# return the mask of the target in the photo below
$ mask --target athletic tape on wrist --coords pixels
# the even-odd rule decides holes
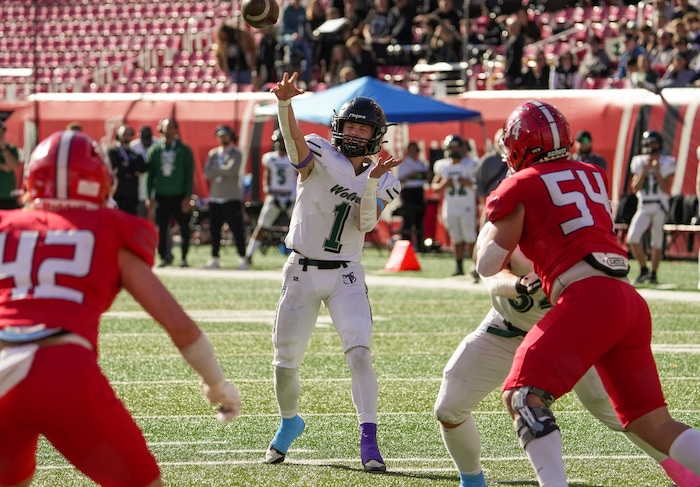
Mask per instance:
[[[278,100],[278,118],[280,130],[284,140],[287,151],[287,154],[292,164],[293,165],[298,168],[298,154],[294,140],[292,136],[289,120],[289,108],[291,104],[291,100]]]
[[[360,217],[360,230],[364,232],[368,232],[374,228],[378,220],[377,209],[378,200],[377,191],[379,180],[378,178],[368,178],[360,200],[359,219]]]

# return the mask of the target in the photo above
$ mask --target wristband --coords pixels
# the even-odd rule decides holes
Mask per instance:
[[[287,99],[285,100],[278,100],[278,106],[281,106],[286,107],[291,105],[291,99]]]

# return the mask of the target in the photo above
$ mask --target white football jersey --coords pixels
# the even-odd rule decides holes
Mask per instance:
[[[639,203],[658,201],[668,210],[670,195],[661,191],[652,170],[648,170],[646,179],[640,190],[636,193]],[[666,155],[661,155],[659,159],[660,172],[664,179],[675,172],[676,162],[673,157]],[[634,156],[630,164],[632,174],[641,174],[649,158],[648,154]]]
[[[293,195],[296,190],[297,176],[298,174],[292,165],[288,155],[281,155],[276,151],[266,153],[262,156],[261,161],[262,165],[266,168],[269,173],[268,193],[288,193]]]
[[[531,295],[524,294],[514,298],[508,298],[491,294],[493,307],[487,318],[491,325],[506,328],[503,324],[503,318],[522,331],[529,331],[544,315],[552,306],[541,287],[537,292]],[[531,263],[517,247],[511,257],[510,266],[513,273],[517,275],[525,275],[533,270]],[[484,278],[485,282],[493,277]]]
[[[356,224],[361,196],[369,175],[368,169],[357,176],[353,164],[328,141],[316,134],[310,134],[305,137],[314,158],[314,166],[306,180],[297,184],[297,199],[292,215],[289,231],[285,240],[286,246],[302,254],[308,258],[322,260],[342,260],[356,262],[360,261],[365,238],[365,233],[358,230]],[[378,198],[390,202],[399,196],[401,187],[399,182],[390,171],[380,178],[377,193]]]
[[[478,161],[465,156],[459,163],[454,165],[451,158],[440,159],[434,163],[434,173],[439,175],[443,178],[453,180],[453,187],[447,188],[443,194],[443,200],[445,205],[457,207],[475,207],[476,201],[476,192],[474,186],[468,187],[460,185],[457,181],[458,178],[467,178],[475,183],[478,170]]]

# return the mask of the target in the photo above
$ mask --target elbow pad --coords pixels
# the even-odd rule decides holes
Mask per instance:
[[[362,194],[360,203],[359,214],[360,225],[359,227],[362,232],[368,232],[372,230],[378,221],[377,206],[377,192],[379,180],[378,178],[368,178],[368,179]]]

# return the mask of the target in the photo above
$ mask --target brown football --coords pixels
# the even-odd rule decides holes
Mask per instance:
[[[241,12],[243,17],[247,24],[256,29],[267,29],[271,27],[277,22],[279,15],[279,6],[275,0],[243,0],[241,7]]]

